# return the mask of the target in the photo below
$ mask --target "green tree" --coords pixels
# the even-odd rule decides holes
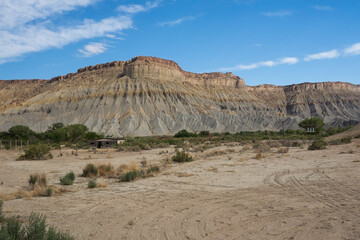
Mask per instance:
[[[315,132],[315,134],[319,135],[319,134],[323,133],[325,124],[323,120],[321,118],[316,117],[312,118],[306,119],[299,123],[299,127],[304,128],[306,131],[309,128],[314,128]]]
[[[29,127],[21,125],[18,125],[16,126],[11,127],[8,131],[11,136],[11,138],[16,139],[28,139],[32,136],[34,136],[37,134],[29,128]]]
[[[61,129],[65,127],[65,125],[63,123],[59,122],[52,124],[52,126],[49,126],[48,130],[45,132],[52,132],[58,129]]]
[[[58,128],[48,134],[48,137],[55,142],[58,143],[64,142],[68,140],[68,134],[67,129],[63,128]]]
[[[71,124],[66,127],[67,133],[70,141],[74,142],[83,138],[84,138],[85,133],[89,130],[88,129],[85,125],[81,124]]]

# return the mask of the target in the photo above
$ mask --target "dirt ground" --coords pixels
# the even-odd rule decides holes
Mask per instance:
[[[281,154],[274,149],[264,158],[259,160],[254,158],[256,154],[249,146],[222,146],[193,154],[195,161],[189,163],[173,164],[156,176],[127,183],[120,183],[113,179],[98,179],[97,182],[104,182],[108,185],[102,188],[88,189],[87,184],[88,179],[77,177],[73,186],[66,187],[70,191],[58,196],[15,199],[4,201],[4,210],[7,216],[16,216],[27,217],[32,212],[46,214],[48,223],[69,231],[78,239],[251,239],[360,239],[360,142],[357,138],[351,144],[332,146],[325,150],[315,151],[308,151],[304,148],[290,148],[289,153]],[[165,149],[155,149],[139,153],[105,152],[95,154],[88,151],[79,151],[78,156],[71,155],[71,150],[64,150],[61,158],[58,151],[53,151],[54,158],[46,161],[14,161],[20,152],[0,150],[0,195],[8,194],[26,187],[30,173],[45,172],[49,183],[59,187],[59,177],[72,170],[78,175],[87,163],[111,163],[116,167],[123,163],[134,161],[139,162],[145,157],[148,163],[157,164],[163,159],[173,155],[174,149],[167,149],[168,153],[158,154]],[[226,151],[224,155],[208,156],[213,150]]]

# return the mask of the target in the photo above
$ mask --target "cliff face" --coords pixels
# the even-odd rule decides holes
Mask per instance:
[[[256,87],[247,87],[242,79],[230,73],[211,73],[197,74],[184,71],[173,61],[150,57],[137,57],[127,61],[119,61],[82,68],[77,72],[54,78],[49,81],[41,80],[0,81],[0,132],[16,125],[26,125],[37,131],[45,131],[52,123],[61,122],[65,124],[80,123],[87,125],[90,130],[115,136],[132,135],[155,135],[172,134],[182,129],[186,129],[194,131],[207,130],[214,132],[227,131],[231,132],[268,129],[273,130],[281,129],[283,122],[286,128],[296,128],[299,121],[306,117],[317,116],[323,117],[328,125],[342,125],[351,120],[360,121],[360,86],[347,83],[308,83],[286,86],[261,85]]]

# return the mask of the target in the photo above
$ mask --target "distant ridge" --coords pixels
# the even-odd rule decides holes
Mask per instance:
[[[61,122],[65,124],[80,123],[87,125],[90,130],[115,136],[134,135],[161,135],[172,134],[182,129],[193,131],[207,130],[213,132],[232,132],[258,130],[278,130],[282,127],[296,129],[298,122],[305,118],[316,116],[322,117],[327,125],[342,126],[355,121],[360,122],[360,85],[343,82],[328,82],[295,84],[286,86],[265,85],[253,86],[246,86],[244,80],[230,73],[206,73],[198,74],[185,71],[174,61],[153,57],[138,56],[127,61],[118,61],[81,68],[75,73],[71,73],[48,80],[12,80],[0,81],[0,131],[7,130],[12,126],[20,124],[28,126],[36,131],[43,131],[54,122]]]

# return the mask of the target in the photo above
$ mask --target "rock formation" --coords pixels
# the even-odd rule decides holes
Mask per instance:
[[[350,121],[360,121],[360,86],[342,82],[308,83],[286,86],[262,85],[254,87],[245,86],[244,80],[230,73],[207,73],[199,74],[183,71],[175,62],[153,57],[136,57],[128,61],[118,61],[86,67],[72,73],[47,80],[22,80],[0,81],[0,131],[8,130],[12,126],[21,124],[28,126],[35,131],[43,131],[56,121],[66,124],[81,123],[87,125],[91,131],[99,132],[115,136],[131,135],[135,136],[172,134],[182,129],[193,131],[208,130],[212,132],[231,132],[261,130],[278,130],[282,127],[296,129],[298,122],[307,117],[318,116],[323,118],[328,125],[340,126],[345,125]]]

